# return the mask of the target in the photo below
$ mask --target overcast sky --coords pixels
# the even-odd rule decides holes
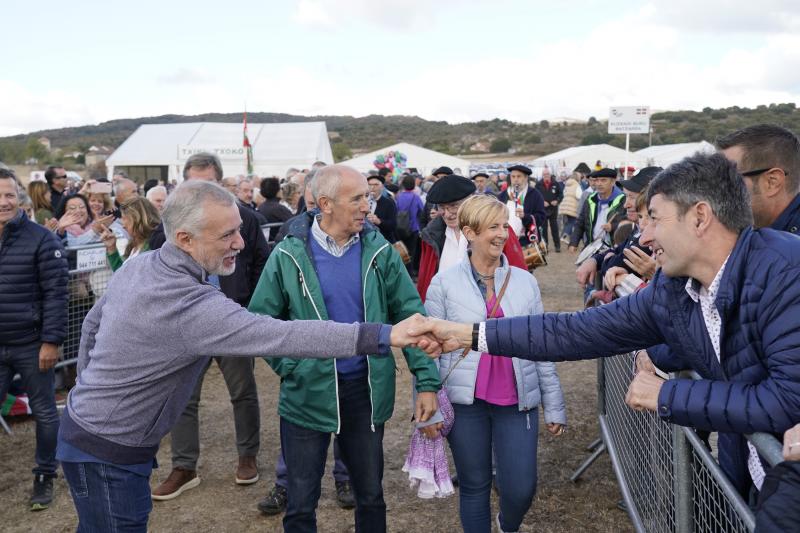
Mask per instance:
[[[691,109],[797,101],[800,94],[800,4],[793,0],[574,0],[567,2],[528,0],[361,0],[205,1],[69,2],[47,1],[4,3],[0,57],[0,136],[47,128],[92,124],[116,118],[213,112],[255,111],[337,115],[400,114],[453,122],[500,118],[525,122],[557,117],[606,117],[610,105],[648,105],[655,109]]]

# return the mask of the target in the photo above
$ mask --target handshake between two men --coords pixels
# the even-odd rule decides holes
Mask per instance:
[[[485,324],[461,324],[416,314],[393,326],[391,336],[391,343],[395,346],[414,346],[424,351],[432,358],[437,358],[443,353],[468,348],[478,351],[489,351],[485,333]],[[635,375],[630,385],[625,400],[627,405],[637,411],[657,411],[659,394],[664,380],[657,375],[655,369],[646,352],[642,350],[637,354]],[[509,354],[501,349],[497,355],[533,360],[553,360],[549,357],[543,356],[539,357],[534,353],[515,350]]]

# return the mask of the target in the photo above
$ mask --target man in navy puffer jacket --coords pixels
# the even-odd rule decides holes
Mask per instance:
[[[652,373],[639,372],[631,384],[626,401],[632,408],[656,411],[665,421],[719,433],[719,464],[743,495],[763,481],[764,467],[754,450],[749,448],[743,434],[755,432],[781,433],[800,421],[800,329],[797,317],[800,310],[800,238],[770,229],[753,230],[748,191],[734,164],[719,154],[693,156],[669,167],[654,179],[647,196],[652,221],[643,234],[654,250],[661,269],[647,288],[605,306],[576,313],[554,313],[489,321],[472,326],[430,321],[427,327],[443,342],[445,352],[472,345],[481,350],[512,357],[557,361],[603,357],[664,343],[668,345],[683,368],[692,368],[704,378],[697,381],[678,379],[663,381]]]
[[[13,376],[18,372],[29,399],[29,405],[36,419],[36,463],[33,494],[30,501],[32,510],[46,509],[52,499],[53,479],[56,475],[57,463],[55,456],[59,423],[54,394],[54,366],[58,356],[58,347],[64,340],[67,328],[68,278],[68,266],[59,240],[47,229],[29,220],[19,206],[19,187],[13,172],[0,168],[0,296],[0,395],[1,404]]]

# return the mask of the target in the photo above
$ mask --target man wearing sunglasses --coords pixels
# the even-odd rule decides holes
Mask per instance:
[[[800,233],[800,151],[800,139],[790,131],[774,124],[759,124],[739,130],[718,139],[716,144],[726,158],[736,163],[750,193],[754,223],[757,228],[767,227],[796,234]]]

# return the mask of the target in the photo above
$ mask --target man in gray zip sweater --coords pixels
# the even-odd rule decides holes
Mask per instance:
[[[319,321],[284,322],[265,316],[253,315],[208,283],[208,275],[229,275],[235,268],[235,257],[244,246],[239,231],[241,220],[234,196],[214,183],[194,181],[183,183],[167,201],[162,217],[168,242],[159,250],[130,259],[112,278],[105,293],[84,320],[78,362],[78,379],[68,398],[59,433],[57,458],[61,461],[79,518],[78,531],[146,530],[151,504],[149,478],[160,440],[180,416],[210,356],[254,357],[267,355],[310,358],[329,357],[333,354],[389,354],[389,345],[406,346],[417,341],[404,333],[420,318],[418,314],[393,327],[380,324],[341,324]]]

